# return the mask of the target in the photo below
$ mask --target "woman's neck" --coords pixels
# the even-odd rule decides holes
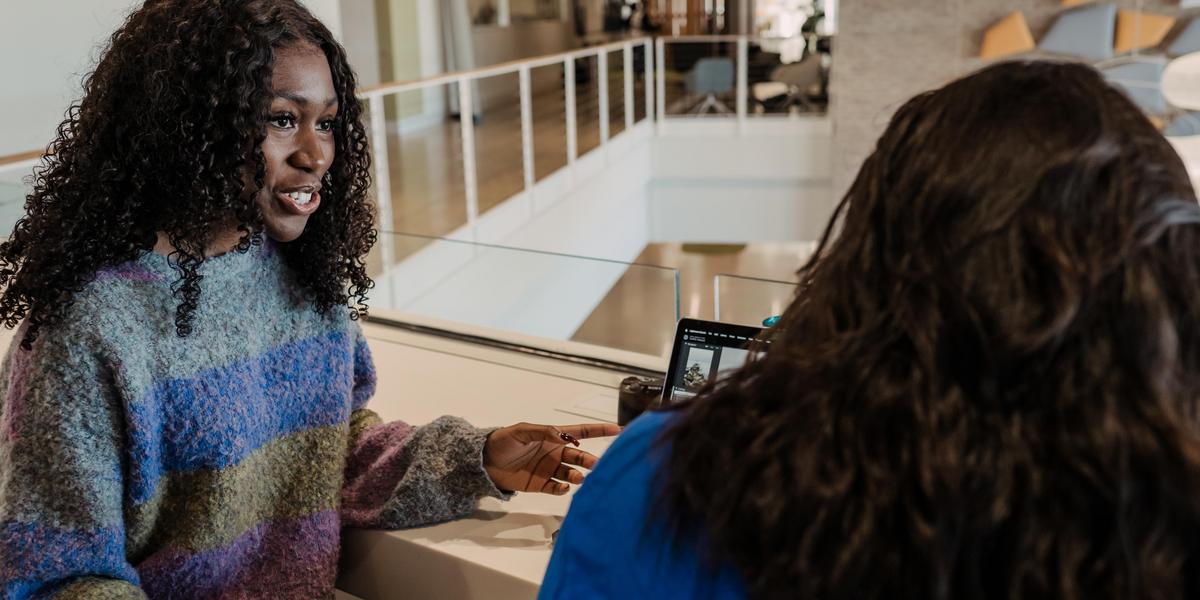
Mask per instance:
[[[236,248],[243,233],[234,227],[218,233],[206,248],[204,254],[207,259],[224,254]],[[176,249],[165,232],[159,231],[157,235],[157,240],[153,252],[163,255],[171,255]]]

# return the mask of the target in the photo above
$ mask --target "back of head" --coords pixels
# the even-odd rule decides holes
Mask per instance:
[[[1200,371],[1200,211],[1182,163],[1145,117],[1089,67],[1045,62],[1000,64],[913,99],[898,111],[842,203],[815,257],[800,271],[801,289],[778,326],[770,353],[696,399],[674,428],[663,506],[680,536],[704,531],[716,559],[732,561],[757,597],[846,598],[1185,598],[1200,592],[1195,559],[1200,521],[1200,444],[1195,413]]]

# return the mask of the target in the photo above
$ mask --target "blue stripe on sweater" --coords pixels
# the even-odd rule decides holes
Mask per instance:
[[[346,332],[336,332],[279,346],[260,355],[156,386],[144,400],[129,405],[130,493],[137,504],[150,499],[165,472],[216,469],[235,464],[270,441],[293,432],[347,422],[355,394],[354,350]]]
[[[110,528],[91,531],[62,530],[43,525],[8,521],[0,524],[0,588],[4,598],[27,598],[37,593],[46,582],[83,575],[122,579],[136,585],[140,584],[139,575],[126,560],[124,553],[124,534],[120,529]]]
[[[376,385],[376,374],[372,357],[365,338],[360,337],[355,348],[354,376],[356,384],[353,394],[353,410],[363,409],[374,393]]]

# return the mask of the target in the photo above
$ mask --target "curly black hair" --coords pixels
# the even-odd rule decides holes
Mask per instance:
[[[188,336],[201,290],[199,267],[205,259],[204,250],[219,231],[235,221],[242,236],[235,251],[244,252],[261,240],[262,218],[253,196],[266,177],[261,145],[265,138],[275,51],[307,43],[320,48],[328,61],[340,108],[334,124],[336,156],[322,183],[322,204],[297,240],[279,246],[286,261],[320,313],[348,305],[353,319],[365,315],[367,291],[374,285],[366,273],[365,258],[376,239],[368,194],[371,161],[353,74],[343,49],[325,26],[295,0],[146,0],[113,35],[95,70],[85,79],[83,99],[70,108],[35,175],[33,189],[10,238],[0,246],[0,319],[9,329],[27,319],[24,345],[32,344],[42,326],[61,320],[77,294],[102,268],[131,260],[156,246],[156,232],[164,232],[175,250],[171,255],[181,274],[173,286],[178,303],[175,320],[178,336]],[[252,190],[243,174],[252,173]]]
[[[900,108],[861,169],[811,261],[801,269],[799,293],[773,331],[770,351],[695,397],[661,439],[670,445],[660,512],[680,540],[702,538],[715,561],[736,566],[752,597],[814,599],[1181,599],[1200,596],[1200,208],[1183,163],[1146,117],[1091,67],[1066,63],[1020,62],[994,66],[915,98]]]

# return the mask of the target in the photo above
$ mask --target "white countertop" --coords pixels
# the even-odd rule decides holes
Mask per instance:
[[[339,588],[367,600],[390,598],[485,598],[498,600],[535,597],[551,553],[550,539],[566,512],[571,498],[521,493],[508,502],[485,498],[476,513],[465,519],[424,528],[399,531],[347,531],[344,536]],[[366,330],[380,380],[371,407],[385,419],[421,424],[446,414],[464,417],[477,426],[501,426],[523,421],[561,425],[597,420],[563,411],[599,412],[610,406],[615,420],[616,388],[620,375],[533,357],[514,357],[511,352],[469,349],[476,359],[436,350],[409,344],[429,345],[429,338],[367,325]],[[611,440],[583,440],[583,449],[600,454]]]

